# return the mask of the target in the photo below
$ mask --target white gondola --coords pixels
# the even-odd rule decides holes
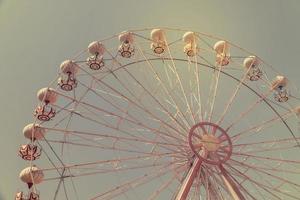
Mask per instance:
[[[66,60],[60,65],[61,75],[58,81],[58,84],[62,90],[66,91],[70,91],[74,89],[77,85],[76,76],[77,71],[78,73],[79,66],[74,62],[70,60]]]
[[[105,47],[104,46],[101,42],[95,41],[93,42],[91,42],[88,46],[88,51],[90,55],[87,59],[87,64],[90,68],[90,69],[94,70],[98,70],[102,68],[105,65],[103,57],[105,51]]]
[[[35,109],[34,116],[36,116],[38,120],[43,121],[48,121],[54,117],[56,113],[55,110],[51,104],[53,104],[56,102],[57,98],[57,94],[53,88],[43,88],[39,90],[37,94],[38,99],[42,102],[42,105],[39,106]]]
[[[276,76],[276,77],[272,83],[271,88],[273,91],[274,89],[274,99],[279,102],[284,102],[288,101],[289,97],[289,93],[287,89],[287,87],[288,81],[286,77],[282,76]]]
[[[151,46],[151,48],[156,54],[160,54],[164,53],[167,47],[166,43],[165,34],[163,30],[161,29],[153,29],[151,32],[150,36],[152,41]]]
[[[187,32],[183,35],[182,39],[185,44],[183,50],[186,55],[190,57],[191,57],[195,56],[198,52],[197,45],[197,37],[195,33],[193,32]]]
[[[30,160],[35,160],[39,158],[41,154],[41,150],[38,146],[33,143],[29,143],[31,144],[25,144],[20,146],[18,154],[22,159],[32,161]],[[31,123],[24,127],[23,130],[24,137],[30,140],[31,141],[40,140],[44,138],[45,133],[45,129],[36,124],[35,125]]]
[[[247,72],[247,76],[250,81],[255,81],[259,80],[262,76],[263,75],[262,71],[259,67],[260,62],[258,58],[255,56],[250,56],[246,58],[245,57],[243,64]]]
[[[119,36],[119,40],[121,44],[120,45],[118,49],[119,54],[123,57],[125,58],[129,58],[133,56],[135,51],[133,44],[134,38],[133,39],[133,34],[130,32],[122,32]]]
[[[221,66],[225,66],[229,64],[230,60],[229,45],[226,41],[225,41],[222,40],[215,43],[214,47],[213,47],[216,53],[216,63]]]

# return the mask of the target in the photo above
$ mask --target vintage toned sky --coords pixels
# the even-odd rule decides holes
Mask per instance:
[[[0,119],[1,128],[0,151],[1,162],[0,167],[0,199],[12,199],[14,194],[21,183],[18,178],[18,172],[27,165],[16,155],[17,149],[24,140],[21,132],[24,125],[31,122],[33,109],[36,104],[36,91],[48,83],[56,75],[60,62],[86,47],[89,42],[127,29],[162,26],[176,27],[210,33],[227,39],[255,53],[284,73],[296,84],[300,86],[300,67],[299,63],[300,41],[300,0],[294,0],[160,0],[0,0],[0,86],[1,90]]]

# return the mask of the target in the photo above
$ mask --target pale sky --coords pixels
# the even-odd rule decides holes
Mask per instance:
[[[16,191],[22,183],[18,177],[19,171],[27,165],[17,155],[17,150],[20,144],[25,142],[22,132],[23,127],[32,121],[32,113],[37,102],[36,97],[36,91],[50,82],[57,73],[59,64],[64,60],[87,46],[89,42],[98,39],[129,29],[162,26],[188,29],[208,33],[225,38],[255,53],[283,73],[298,86],[300,85],[300,67],[299,63],[300,41],[300,0],[294,0],[184,0],[100,0],[0,0],[0,64],[1,110],[0,123],[2,127],[0,145],[1,152],[0,181],[0,200],[12,199]]]

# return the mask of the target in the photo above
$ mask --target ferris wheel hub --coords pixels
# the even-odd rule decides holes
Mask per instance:
[[[217,137],[212,134],[206,134],[201,137],[201,140],[199,144],[204,147],[207,151],[211,152],[215,152],[219,149],[220,145],[220,141]]]
[[[216,124],[209,122],[200,122],[192,127],[190,131],[188,136],[188,140],[190,148],[195,155],[204,162],[209,164],[218,165],[226,162],[230,157],[232,153],[232,143],[230,138],[226,131],[222,128]]]

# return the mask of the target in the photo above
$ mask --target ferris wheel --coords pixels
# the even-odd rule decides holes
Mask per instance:
[[[76,56],[61,63],[58,74],[51,83],[37,92],[38,105],[34,111],[33,122],[25,126],[23,133],[28,142],[20,146],[19,156],[26,161],[27,167],[21,171],[20,178],[26,185],[16,193],[15,200],[64,199],[76,199],[107,200],[111,199],[134,200],[150,200],[154,199],[173,200],[243,200],[300,199],[300,181],[299,132],[300,100],[297,89],[285,75],[279,72],[256,55],[226,40],[207,34],[185,30],[166,28],[157,28],[125,31],[105,39],[92,42]]]

